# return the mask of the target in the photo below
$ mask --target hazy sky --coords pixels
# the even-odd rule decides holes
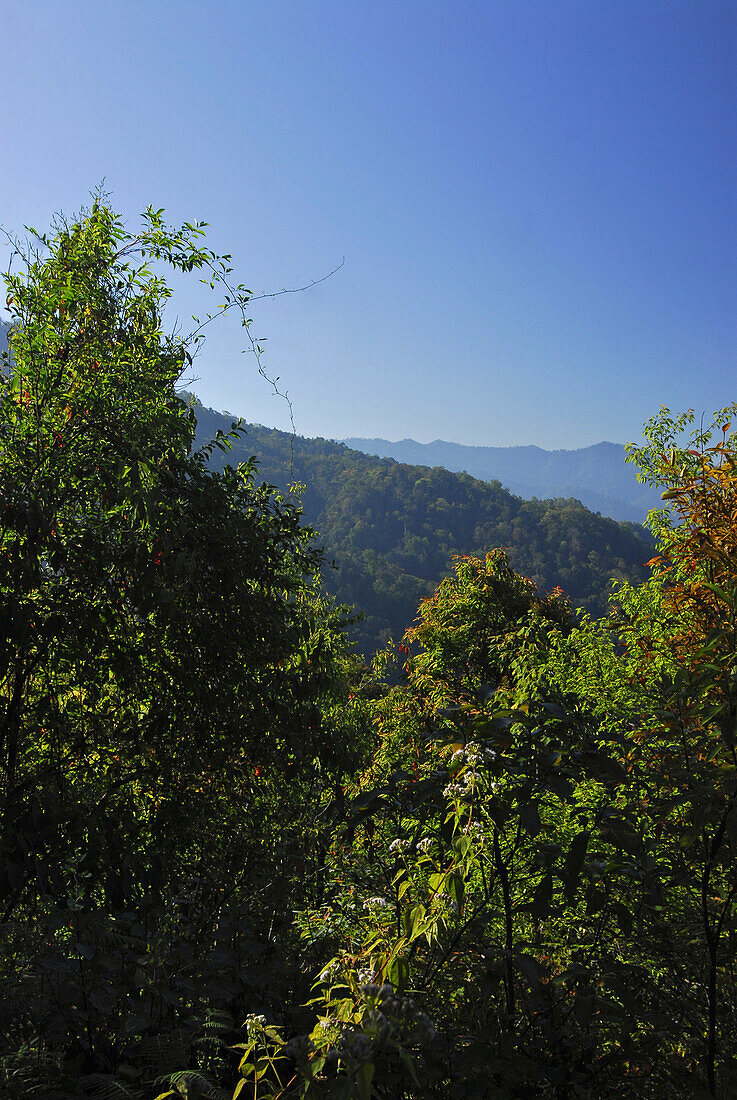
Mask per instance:
[[[1,0],[3,102],[0,222],[9,231],[48,224],[55,211],[76,211],[102,178],[132,227],[145,205],[164,206],[171,220],[207,219],[212,247],[233,253],[237,277],[256,292],[301,285],[346,260],[338,274],[308,292],[253,304],[254,333],[268,338],[266,365],[289,390],[300,434],[436,438],[486,445],[529,443],[558,448],[634,438],[660,404],[711,411],[737,398],[737,2],[654,0],[394,0],[124,1]],[[286,410],[258,377],[235,322],[216,329],[196,364],[202,401],[271,426],[287,427]],[[183,318],[201,304],[194,288],[176,299]]]

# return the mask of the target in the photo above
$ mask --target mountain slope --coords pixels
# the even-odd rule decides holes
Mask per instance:
[[[398,638],[413,619],[420,599],[431,592],[448,570],[455,554],[481,555],[494,546],[507,546],[514,567],[532,578],[545,591],[559,584],[576,605],[598,614],[605,612],[611,577],[641,579],[647,574],[643,564],[653,553],[641,529],[593,514],[575,499],[525,501],[507,492],[499,482],[486,483],[465,474],[367,456],[340,443],[299,437],[249,424],[228,457],[217,450],[212,461],[219,465],[258,456],[261,478],[285,491],[290,483],[303,482],[302,500],[307,521],[316,529],[328,561],[336,566],[325,570],[326,586],[343,602],[353,604],[367,615],[354,633],[360,646],[367,653],[390,637]],[[230,427],[231,418],[198,406],[198,441],[204,442]]]
[[[482,480],[500,480],[511,492],[526,498],[576,497],[588,508],[616,519],[642,522],[648,510],[660,506],[660,495],[637,481],[635,468],[625,463],[625,451],[621,444],[605,442],[577,450],[547,450],[534,446],[500,447],[466,446],[439,440],[424,445],[408,438],[395,443],[379,438],[369,439],[350,438],[343,441],[350,447],[371,454],[411,463],[443,467],[452,471],[464,471]]]

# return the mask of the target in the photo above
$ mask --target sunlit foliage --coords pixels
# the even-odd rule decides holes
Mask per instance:
[[[0,940],[0,1089],[9,1097],[191,1097],[346,1100],[731,1096],[737,1091],[737,914],[737,447],[727,410],[684,442],[691,420],[660,410],[635,453],[645,479],[664,488],[667,508],[650,520],[659,540],[650,581],[619,584],[610,613],[599,620],[575,613],[559,588],[548,592],[514,570],[504,549],[458,557],[401,637],[366,666],[351,655],[339,613],[318,587],[319,556],[294,501],[261,484],[253,461],[213,473],[211,450],[230,447],[223,435],[197,449],[194,410],[176,392],[192,343],[164,331],[165,267],[200,273],[245,320],[248,291],[229,285],[229,262],[204,248],[197,223],[169,230],[160,211],[146,211],[139,234],[130,233],[99,195],[89,210],[19,247],[7,285],[12,326],[0,391]]]

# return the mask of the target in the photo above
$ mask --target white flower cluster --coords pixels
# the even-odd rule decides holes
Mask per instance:
[[[248,1038],[251,1039],[262,1030],[266,1024],[266,1018],[264,1015],[248,1014],[243,1023]]]
[[[319,981],[325,984],[328,984],[334,980],[338,975],[340,971],[339,962],[335,961],[324,969],[319,976]]]
[[[399,853],[407,851],[411,848],[411,843],[410,841],[397,838],[389,844],[389,852]]]
[[[390,908],[390,904],[384,897],[369,897],[364,903],[364,909],[385,909]]]
[[[417,849],[419,852],[426,853],[430,850],[434,842],[433,837],[425,837],[417,843]]]
[[[466,826],[465,835],[467,835],[477,842],[483,841],[485,837],[485,831],[483,825],[478,821],[472,821]]]
[[[484,747],[476,742],[469,742],[462,748],[455,751],[452,756],[451,760],[457,762],[460,760],[473,767],[477,767],[480,765],[493,763],[496,759],[497,755],[495,751]]]
[[[450,783],[443,789],[443,795],[447,798],[456,801],[471,801],[473,793],[473,788],[476,778],[475,774],[471,772],[467,772],[457,780]]]
[[[324,1038],[330,1043],[335,1043],[339,1042],[342,1031],[340,1024],[335,1019],[328,1017],[323,1017],[317,1020],[314,1030],[321,1032]]]
[[[363,984],[372,983],[375,973],[373,969],[369,968],[364,968],[357,971],[357,976],[359,983]]]

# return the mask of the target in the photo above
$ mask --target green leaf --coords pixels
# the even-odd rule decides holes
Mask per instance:
[[[409,941],[416,939],[424,930],[425,926],[426,910],[424,905],[418,904],[406,914],[405,920],[407,937]]]
[[[428,884],[430,889],[433,893],[442,892],[445,882],[446,877],[445,873],[434,873],[428,876]]]
[[[462,859],[466,856],[471,846],[471,839],[466,835],[462,835],[456,839],[453,846],[458,856]]]
[[[402,993],[406,987],[409,980],[410,968],[408,959],[403,955],[392,960],[385,970],[385,978],[394,986],[398,993]]]

